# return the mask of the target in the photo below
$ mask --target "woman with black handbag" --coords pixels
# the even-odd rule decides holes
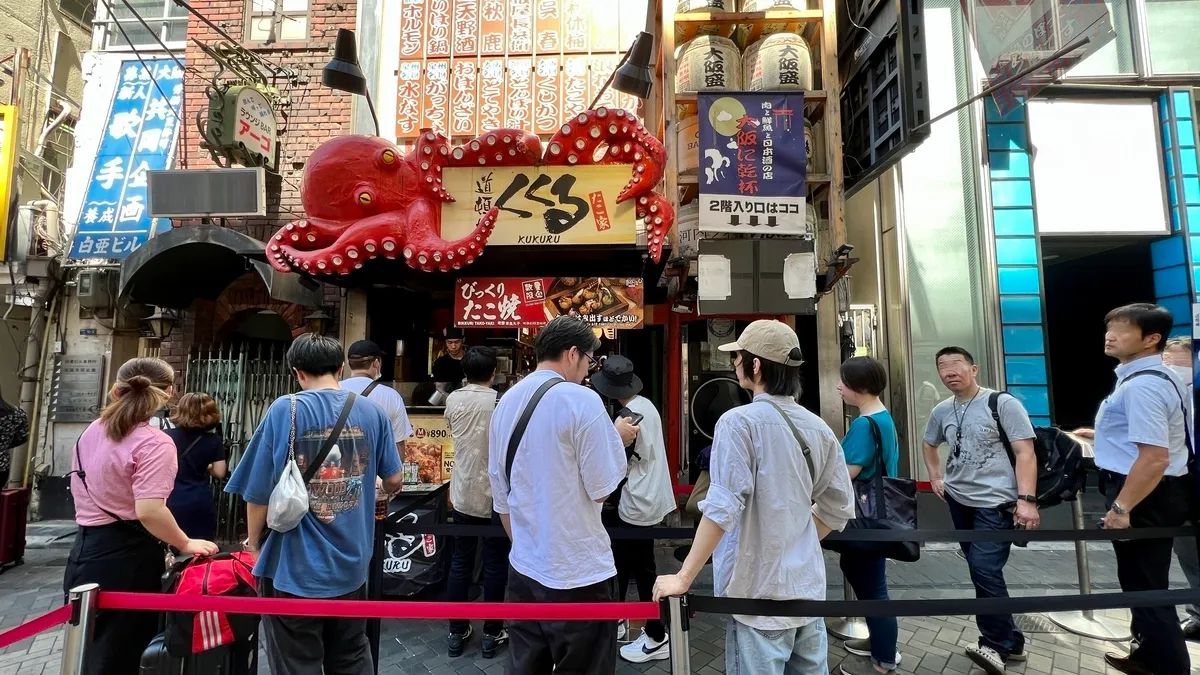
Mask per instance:
[[[147,424],[172,396],[174,373],[170,364],[155,358],[134,358],[121,366],[110,394],[110,402],[75,444],[71,487],[78,530],[64,574],[64,591],[85,583],[96,583],[105,591],[160,592],[167,544],[188,555],[213,555],[219,550],[213,542],[187,537],[165,504],[175,482],[177,463],[175,443],[162,431]],[[158,631],[158,616],[151,612],[100,610],[95,622],[92,643],[84,670],[88,675],[129,675],[138,671],[142,653]]]
[[[851,424],[842,444],[848,471],[857,484],[871,482],[882,470],[887,477],[894,477],[898,474],[899,451],[894,421],[879,397],[886,388],[887,376],[882,364],[870,357],[853,357],[842,364],[839,392],[846,404],[858,408],[859,416]],[[869,639],[846,640],[845,648],[852,656],[843,661],[840,668],[843,675],[866,675],[894,672],[901,659],[897,649],[898,626],[896,617],[871,617],[866,619],[870,633]],[[860,550],[843,550],[839,565],[858,598],[864,600],[888,599],[885,557]]]

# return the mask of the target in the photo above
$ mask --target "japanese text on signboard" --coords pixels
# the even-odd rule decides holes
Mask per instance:
[[[560,277],[556,278],[470,278],[457,280],[454,324],[463,327],[533,328],[544,325],[557,316],[574,316],[596,326],[619,328],[639,328],[643,321],[643,281],[636,278],[599,278]]]
[[[105,258],[125,258],[144,243],[159,226],[158,219],[147,215],[147,171],[168,169],[178,129],[179,113],[183,91],[183,70],[171,59],[147,59],[145,67],[131,60],[123,65],[83,202],[70,255],[72,259]]]
[[[762,94],[700,94],[699,101],[701,170],[699,230],[703,231],[762,234],[810,235],[805,208],[806,180],[803,123],[803,93]]]

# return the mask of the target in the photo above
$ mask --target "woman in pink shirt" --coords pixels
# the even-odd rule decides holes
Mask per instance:
[[[212,555],[219,549],[212,542],[190,539],[179,527],[166,505],[174,484],[177,468],[175,443],[164,433],[146,423],[172,397],[174,372],[169,363],[153,358],[134,358],[120,368],[107,405],[100,417],[85,430],[74,447],[72,489],[78,532],[67,563],[63,590],[94,582],[107,591],[160,592],[167,544],[188,555]],[[158,631],[158,616],[152,612],[100,611],[95,622],[93,642],[84,669],[90,675],[128,675],[139,671],[140,656]]]

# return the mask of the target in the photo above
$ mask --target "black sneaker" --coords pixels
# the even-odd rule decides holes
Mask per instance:
[[[448,656],[452,658],[462,656],[465,644],[469,641],[473,633],[472,627],[469,624],[466,633],[451,633],[448,638]]]
[[[502,629],[499,633],[495,635],[485,633],[483,637],[482,654],[483,658],[488,659],[494,658],[497,652],[509,643],[509,636],[506,629]]]
[[[1182,629],[1186,640],[1196,642],[1200,642],[1200,620],[1190,618],[1182,624]]]

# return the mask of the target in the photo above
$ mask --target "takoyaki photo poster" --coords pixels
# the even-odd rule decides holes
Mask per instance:
[[[538,277],[534,278],[459,278],[456,284],[454,324],[459,327],[516,328],[537,328],[562,315],[576,316],[596,326],[623,329],[641,328],[644,320],[643,281],[639,278]]]

